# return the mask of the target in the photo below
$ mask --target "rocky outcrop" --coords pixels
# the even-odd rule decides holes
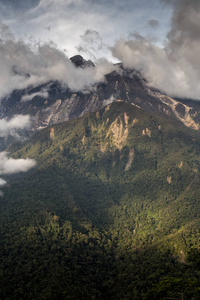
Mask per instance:
[[[129,129],[128,126],[128,120],[129,118],[127,114],[125,112],[124,114],[124,118],[123,118],[120,116],[112,123],[107,133],[106,138],[109,137],[111,137],[113,144],[120,150],[121,150],[128,136]]]
[[[86,67],[93,67],[95,66],[93,62],[90,60],[86,60],[80,55],[76,55],[70,58],[73,64],[77,67],[85,68]]]
[[[105,83],[96,84],[89,90],[75,93],[71,91],[66,87],[62,87],[59,82],[49,82],[35,88],[29,87],[28,89],[15,91],[12,94],[1,100],[0,111],[0,118],[10,118],[17,114],[28,114],[32,116],[32,123],[28,133],[27,131],[25,136],[30,135],[36,131],[48,126],[70,120],[78,117],[90,112],[94,112],[115,101],[123,100],[128,102],[135,106],[160,117],[170,119],[177,119],[186,126],[196,130],[200,129],[200,106],[197,101],[183,102],[174,99],[163,94],[157,90],[150,87],[145,79],[137,72],[133,70],[125,69],[122,64],[118,64],[118,71],[115,71],[105,76]],[[122,130],[122,124],[127,122],[125,119],[116,121],[113,125],[111,131],[115,139],[119,149],[122,147],[123,141],[126,135],[127,128]],[[82,56],[77,55],[71,58],[71,60],[77,68],[96,67],[91,61],[84,60]],[[144,128],[142,134],[151,137],[151,132]],[[27,101],[22,101],[25,97]]]

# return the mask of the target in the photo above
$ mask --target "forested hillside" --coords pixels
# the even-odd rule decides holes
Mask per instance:
[[[188,128],[177,121],[170,121],[157,118],[126,102],[115,102],[94,113],[87,114],[82,117],[44,129],[25,143],[11,146],[8,150],[11,156],[17,158],[31,158],[37,161],[37,166],[28,172],[5,177],[8,183],[3,189],[4,196],[0,198],[0,283],[1,299],[172,299],[200,299],[200,244],[199,240],[200,234],[200,139],[199,132]]]

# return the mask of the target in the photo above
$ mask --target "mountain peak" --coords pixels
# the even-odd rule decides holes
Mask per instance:
[[[70,59],[75,66],[78,67],[84,68],[87,67],[93,67],[95,66],[93,62],[90,60],[86,60],[80,55],[76,55],[70,58]]]

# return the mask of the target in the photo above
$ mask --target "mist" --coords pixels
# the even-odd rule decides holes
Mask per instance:
[[[165,7],[170,6],[173,10],[170,28],[164,42],[161,44],[151,36],[143,36],[134,31],[134,28],[130,28],[129,38],[124,37],[118,29],[119,37],[111,47],[106,44],[96,28],[83,28],[84,33],[79,35],[79,44],[75,47],[78,51],[92,58],[103,57],[99,60],[95,61],[96,67],[88,67],[84,69],[76,68],[71,61],[66,55],[67,49],[64,51],[59,50],[53,42],[49,42],[43,43],[32,38],[22,39],[17,39],[5,24],[0,23],[0,98],[4,97],[15,89],[25,89],[30,86],[35,87],[48,82],[58,80],[64,87],[68,87],[72,91],[82,91],[90,88],[96,83],[105,81],[105,75],[116,68],[105,57],[110,59],[115,62],[122,61],[125,67],[139,70],[148,81],[150,85],[172,96],[176,97],[200,99],[200,62],[199,58],[200,40],[200,1],[194,0],[159,0]],[[43,19],[45,10],[49,20],[53,13],[51,5],[60,12],[65,5],[76,8],[83,4],[83,1],[75,0],[64,1],[60,0],[58,4],[53,0],[49,2],[45,0],[40,1],[36,1],[34,6],[28,11],[33,24],[40,23]],[[163,28],[162,20],[158,18],[152,13],[151,18],[145,20],[145,23],[155,34]],[[36,94],[23,96],[22,101],[30,101]],[[61,21],[60,35],[64,34],[62,30],[65,19]],[[45,98],[48,97],[48,91],[40,91]],[[106,29],[111,27],[110,21],[106,19]],[[45,29],[51,32],[51,25]],[[130,17],[127,10],[128,5],[125,10],[128,17]],[[103,8],[111,9],[109,5]],[[70,41],[66,41],[66,43],[70,46]],[[157,9],[154,6],[153,12]],[[96,3],[94,7],[99,7]],[[90,18],[95,18],[92,14]],[[133,2],[129,1],[129,5]],[[111,33],[115,36],[115,32]]]
[[[8,156],[9,154],[8,152],[4,151],[0,153],[0,173],[1,177],[3,175],[14,174],[20,172],[26,172],[32,168],[36,166],[36,161],[32,159],[26,158],[28,159],[17,159],[11,158]],[[2,178],[0,178],[0,186],[1,188],[7,184],[7,182]],[[3,193],[0,189],[0,196],[3,196]]]
[[[14,115],[13,118],[12,118],[8,120],[5,118],[0,120],[0,137],[3,137],[9,135],[15,136],[17,134],[16,131],[20,129],[27,129],[30,127],[31,123],[31,117],[28,115]]]
[[[171,28],[167,36],[166,41],[163,47],[158,46],[151,38],[142,36],[136,33],[132,35],[130,39],[127,40],[122,38],[118,39],[113,47],[111,47],[112,55],[116,58],[123,62],[125,67],[139,70],[148,81],[150,85],[172,96],[188,98],[200,99],[200,87],[199,83],[200,79],[200,62],[199,58],[200,40],[199,31],[200,33],[200,1],[192,0],[193,1],[184,0],[170,1],[162,0],[162,2],[173,6],[174,10],[171,24]],[[150,26],[154,25],[159,26],[159,24],[151,21]]]
[[[42,44],[43,43],[28,43],[22,40],[16,40],[10,31],[8,27],[1,23],[0,30],[0,62],[1,66],[0,73],[0,98],[4,97],[16,89],[25,89],[30,86],[34,87],[52,81],[58,80],[64,87],[68,87],[72,91],[82,91],[83,89],[92,87],[96,83],[105,81],[105,75],[115,69],[115,67],[105,59],[101,59],[96,62],[96,67],[76,68],[69,58],[63,52],[58,49],[55,44],[51,42]],[[30,99],[27,95],[21,101],[26,101]],[[47,91],[45,91],[45,96],[47,96]]]

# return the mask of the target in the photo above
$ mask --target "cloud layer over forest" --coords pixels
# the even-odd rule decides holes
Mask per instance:
[[[16,134],[16,130],[24,129],[28,129],[29,128],[31,123],[31,119],[29,115],[15,115],[12,119],[8,120],[4,118],[5,119],[0,119],[0,137],[5,137],[3,136],[10,135],[15,136]]]
[[[0,175],[14,174],[20,172],[26,172],[30,169],[34,167],[36,164],[35,160],[31,159],[18,159],[10,158],[8,157],[8,153],[4,151],[0,153]],[[4,179],[0,178],[0,187],[3,187],[7,183]],[[0,196],[3,196],[3,193],[0,189]]]

